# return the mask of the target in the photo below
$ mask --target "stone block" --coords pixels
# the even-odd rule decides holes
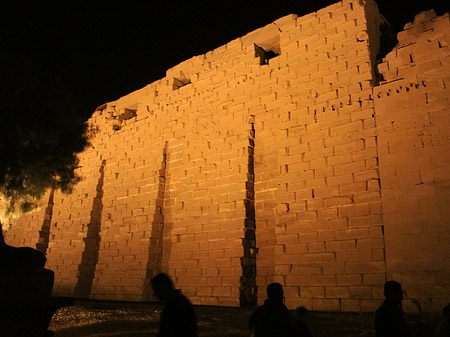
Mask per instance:
[[[369,285],[379,285],[377,286],[383,285],[386,281],[386,275],[382,273],[378,274],[364,274],[363,277],[363,283]]]
[[[347,263],[346,264],[346,273],[350,274],[357,273],[382,273],[386,271],[386,266],[385,262],[349,262]]]
[[[361,311],[366,312],[375,312],[378,307],[383,303],[383,300],[377,299],[361,299]]]
[[[338,311],[341,309],[340,306],[340,300],[338,299],[313,299],[312,304],[312,306],[313,310],[318,311]]]
[[[316,286],[335,286],[336,284],[336,277],[333,275],[311,275],[311,285]]]
[[[372,288],[369,286],[350,286],[349,289],[349,294],[351,298],[372,298]]]
[[[328,251],[328,247],[327,242],[330,241],[335,240],[336,236],[335,230],[322,230],[317,232],[318,236],[318,240],[319,242],[322,241],[326,242],[327,251]]]
[[[341,308],[343,312],[359,312],[361,311],[361,307],[360,300],[352,299],[341,299]]]
[[[333,241],[328,242],[326,243],[327,251],[337,251],[350,250],[354,250],[356,247],[356,240],[352,239],[351,240]]]
[[[325,287],[325,290],[326,298],[348,298],[349,296],[349,291],[348,287],[342,286],[337,286],[335,287]]]
[[[356,275],[337,275],[337,285],[342,286],[348,286],[361,285],[361,275],[360,275],[354,274]]]
[[[285,246],[284,253],[290,255],[297,255],[299,254],[308,252],[308,244],[306,243],[302,243],[298,244],[289,244]]]

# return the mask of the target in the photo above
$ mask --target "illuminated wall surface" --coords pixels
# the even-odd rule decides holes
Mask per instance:
[[[86,298],[136,301],[152,299],[148,280],[157,272],[166,271],[194,304],[235,306],[264,301],[266,284],[279,281],[284,287],[287,307],[305,306],[313,310],[372,311],[382,302],[384,281],[397,279],[405,289],[405,311],[438,312],[450,301],[450,23],[448,14],[437,18],[433,11],[421,13],[397,35],[399,42],[376,67],[376,57],[386,38],[380,32],[384,23],[373,1],[345,0],[303,17],[289,15],[212,51],[190,59],[168,70],[164,78],[97,109],[89,121],[99,129],[91,147],[80,156],[82,181],[71,195],[45,195],[40,211],[24,216],[6,234],[8,244],[37,247],[48,255],[48,267],[55,271],[55,294]]]

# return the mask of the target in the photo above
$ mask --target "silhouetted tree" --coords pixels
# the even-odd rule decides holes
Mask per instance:
[[[65,192],[70,192],[72,188],[81,178],[75,173],[78,165],[77,154],[83,151],[88,145],[88,124],[76,112],[68,94],[65,90],[61,80],[50,71],[46,72],[39,70],[25,57],[14,57],[10,55],[4,55],[0,54],[0,100],[1,104],[0,133],[0,222],[7,226],[15,216],[33,209],[36,202],[48,188],[58,188]]]

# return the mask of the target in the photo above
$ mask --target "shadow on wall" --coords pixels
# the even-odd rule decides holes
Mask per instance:
[[[46,255],[47,250],[48,248],[50,232],[50,228],[53,211],[54,202],[54,197],[55,189],[52,187],[50,192],[48,204],[45,210],[44,220],[40,231],[39,232],[39,240],[36,245],[36,249]]]
[[[81,262],[78,268],[78,279],[75,288],[75,297],[80,298],[89,298],[96,267],[98,260],[100,241],[100,237],[101,221],[103,205],[102,200],[103,194],[104,172],[104,168],[106,164],[106,160],[103,160],[99,170],[100,176],[96,189],[96,195],[93,201],[90,220],[88,225],[87,234],[84,240],[85,244],[85,248],[83,252]]]
[[[255,163],[254,157],[255,139],[254,116],[249,117],[249,124],[252,128],[249,130],[248,139],[249,143],[248,148],[248,160],[247,171],[246,192],[246,199],[244,200],[245,212],[245,218],[244,222],[245,232],[245,236],[243,240],[244,255],[241,259],[242,275],[240,278],[240,307],[250,307],[255,306],[257,302],[256,265],[256,253],[257,255],[256,240],[255,191],[254,187],[255,177],[254,167]]]
[[[163,157],[162,159],[158,177],[158,190],[155,202],[155,206],[149,241],[148,258],[143,288],[143,301],[149,301],[152,296],[150,289],[150,280],[161,271],[163,244],[163,234],[165,222],[164,221],[164,200],[166,184],[167,162],[167,152],[168,144],[166,141],[163,151]],[[165,248],[169,251],[165,253],[171,254],[170,253],[170,246]]]

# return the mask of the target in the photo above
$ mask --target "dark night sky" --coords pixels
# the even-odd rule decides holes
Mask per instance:
[[[116,99],[164,76],[167,69],[195,55],[202,54],[290,13],[304,15],[338,1],[328,0],[289,0],[256,1],[252,0],[208,1],[201,0],[183,1],[113,1],[27,1],[19,0],[0,10],[0,52],[11,59],[24,58],[34,73],[45,81],[55,80],[63,85],[66,92],[72,96],[77,110],[88,118],[97,106]],[[440,14],[450,11],[450,1],[426,0],[421,1],[391,0],[377,0],[381,12],[388,20],[396,31],[401,30],[406,22],[412,21],[416,13],[433,8]]]

